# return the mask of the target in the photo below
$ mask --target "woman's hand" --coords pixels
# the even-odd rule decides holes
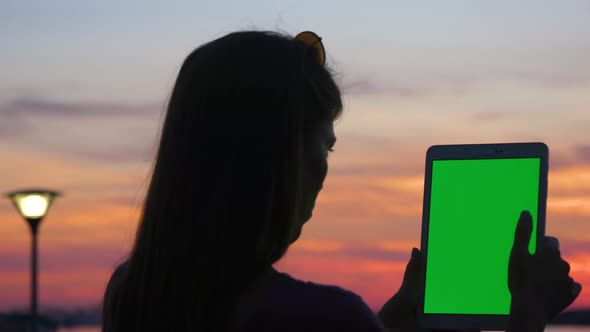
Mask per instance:
[[[418,303],[420,274],[422,257],[419,249],[413,248],[410,261],[408,262],[401,287],[396,294],[387,301],[379,312],[378,315],[380,319],[387,328],[394,331],[419,331],[416,320],[416,311]]]
[[[529,212],[525,211],[521,215],[516,229],[514,243],[510,257],[508,282],[510,291],[512,295],[511,311],[507,331],[542,331],[546,323],[571,304],[580,294],[582,287],[569,276],[570,265],[560,257],[559,244],[558,239],[551,237],[545,237],[543,244],[539,247],[534,255],[529,254],[528,248],[532,232],[532,217]]]
[[[572,303],[581,292],[581,285],[569,277],[569,264],[561,258],[557,238],[547,237],[535,255],[528,254],[528,246],[532,232],[532,218],[528,212],[523,212],[517,226],[514,243],[510,258],[508,282],[512,297],[511,312],[508,325],[508,331],[542,331],[545,324]],[[378,314],[379,317],[386,327],[394,331],[420,331],[416,319],[421,273],[420,275],[422,257],[420,251],[414,247],[412,251],[412,256],[407,265],[402,284],[398,292],[388,300]]]
[[[421,253],[417,248],[413,248],[410,261],[408,262],[401,287],[395,295],[388,300],[378,314],[379,318],[390,331],[402,332],[421,332],[444,331],[442,330],[427,330],[419,328],[416,318],[417,309],[419,300],[419,291],[421,283],[421,277],[422,257]],[[460,330],[447,330],[444,332],[461,332]],[[480,332],[476,330],[465,330],[464,332]]]

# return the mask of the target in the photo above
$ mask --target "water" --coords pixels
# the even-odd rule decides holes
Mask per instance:
[[[590,326],[574,326],[562,325],[560,326],[549,326],[544,330],[547,332],[590,332]]]
[[[79,327],[69,328],[62,328],[58,329],[58,332],[100,332],[101,330],[100,326],[77,326]]]
[[[548,326],[545,330],[545,332],[590,332],[590,326],[568,326],[564,325],[562,326]],[[77,327],[68,329],[64,328],[59,329],[58,332],[100,332],[100,326],[87,326],[85,327]]]

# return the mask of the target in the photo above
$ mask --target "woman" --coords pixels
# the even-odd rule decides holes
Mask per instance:
[[[127,261],[117,268],[105,293],[102,331],[314,331],[337,330],[382,331],[386,328],[416,328],[411,314],[415,308],[420,252],[414,249],[401,290],[375,315],[357,295],[337,287],[302,282],[274,270],[272,266],[298,238],[305,223],[311,218],[314,204],[328,170],[327,158],[335,142],[333,123],[342,111],[341,93],[324,63],[325,55],[320,39],[307,31],[296,38],[269,32],[246,31],[233,33],[201,46],[191,53],[183,63],[170,98],[154,169],[133,248]],[[519,329],[536,329],[575,299],[574,283],[563,268],[563,262],[553,249],[553,255],[533,261],[524,255],[514,255],[522,262],[511,267],[511,287],[514,299],[512,326]],[[547,271],[548,280],[533,280],[537,271]],[[525,215],[520,224],[525,234],[530,217]],[[542,290],[549,285],[559,291],[550,294]],[[535,312],[522,309],[535,302]]]

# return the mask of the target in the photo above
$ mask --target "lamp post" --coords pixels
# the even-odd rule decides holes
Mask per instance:
[[[45,190],[23,190],[13,192],[6,194],[13,203],[21,215],[26,220],[29,225],[32,236],[31,267],[31,332],[37,332],[37,235],[39,225],[46,214],[53,201],[61,193]]]

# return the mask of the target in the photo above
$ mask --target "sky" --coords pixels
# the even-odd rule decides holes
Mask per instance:
[[[425,149],[434,144],[488,143],[542,141],[550,147],[550,160],[547,233],[560,239],[562,255],[571,263],[571,275],[587,288],[572,307],[590,307],[590,116],[590,1],[460,1],[456,0],[412,2],[390,1],[124,1],[0,1],[0,193],[33,186],[62,191],[40,228],[40,305],[72,308],[99,303],[112,268],[126,256],[133,241],[167,99],[182,61],[195,47],[233,31],[251,29],[281,31],[292,35],[308,29],[322,35],[328,61],[344,94],[345,110],[335,127],[338,142],[329,158],[330,170],[311,221],[277,268],[300,279],[341,286],[357,293],[375,310],[397,291],[412,248],[420,245]],[[0,311],[29,305],[30,236],[27,226],[7,199],[0,200]]]

